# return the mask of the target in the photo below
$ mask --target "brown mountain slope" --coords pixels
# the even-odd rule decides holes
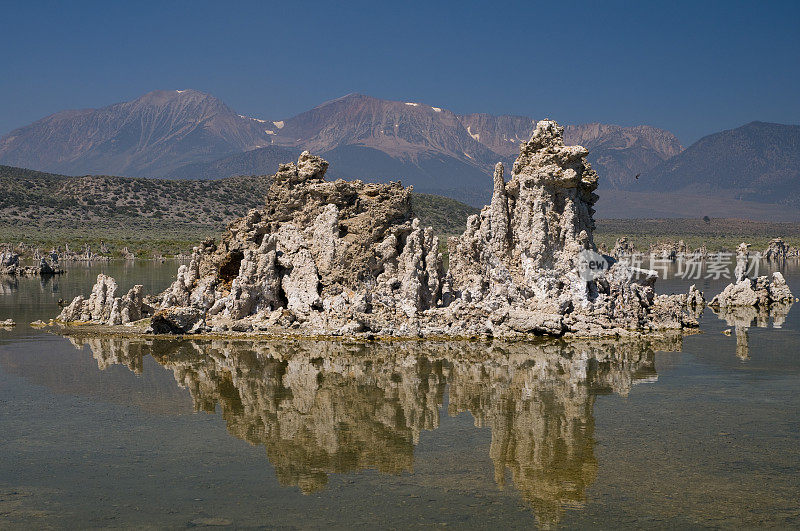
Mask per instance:
[[[755,202],[780,204],[784,207],[800,208],[800,126],[760,122],[752,122],[737,128],[720,132],[702,138],[678,155],[660,164],[644,174],[638,184],[638,190],[658,192],[681,192],[695,195]]]
[[[214,97],[194,90],[152,92],[132,101],[99,109],[61,112],[16,130],[0,140],[0,163],[68,174],[112,174],[116,175],[193,178],[220,178],[234,175],[273,173],[279,157],[306,149],[331,159],[336,176],[382,181],[400,180],[426,192],[444,194],[480,206],[489,197],[491,168],[498,161],[513,162],[521,142],[528,140],[535,121],[529,117],[480,114],[458,115],[446,109],[417,102],[388,101],[354,93],[325,103],[296,116],[280,121],[268,121],[240,116]],[[624,189],[630,186],[634,175],[648,170],[682,149],[672,133],[647,126],[627,127],[603,124],[567,126],[566,141],[585,145],[590,151],[589,159],[600,174],[602,188]]]
[[[160,176],[184,164],[215,159],[227,155],[269,144],[265,126],[257,120],[240,116],[215,97],[193,90],[177,91],[154,91],[134,100],[102,108],[60,112],[11,132],[0,140],[0,163],[68,174],[98,173],[134,176]]]

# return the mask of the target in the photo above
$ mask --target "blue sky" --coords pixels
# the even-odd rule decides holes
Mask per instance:
[[[98,107],[134,98],[150,90],[194,88],[214,94],[242,114],[271,119],[284,118],[350,92],[445,107],[459,113],[482,112],[550,117],[565,123],[605,122],[627,125],[648,124],[669,129],[686,145],[702,136],[754,120],[800,123],[800,1],[772,2],[701,1],[635,2],[378,2],[366,2],[34,2],[0,2],[4,19],[0,23],[0,135],[62,109]]]

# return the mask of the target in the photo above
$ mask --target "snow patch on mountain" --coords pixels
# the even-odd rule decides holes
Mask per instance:
[[[239,114],[238,116],[244,119],[252,120],[261,123],[266,123],[266,120],[256,118],[243,115]]]

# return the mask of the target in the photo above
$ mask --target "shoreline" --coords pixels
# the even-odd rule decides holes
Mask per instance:
[[[650,339],[661,339],[679,335],[683,337],[705,333],[700,328],[658,329],[648,331],[634,330],[624,330],[624,333],[610,333],[606,335],[580,335],[567,333],[561,336],[526,334],[522,334],[517,338],[490,336],[454,336],[438,335],[416,336],[398,336],[374,334],[366,334],[362,336],[350,335],[283,333],[272,331],[225,331],[178,334],[156,333],[149,333],[141,328],[149,325],[149,318],[126,325],[108,325],[91,322],[63,322],[54,319],[48,331],[57,335],[73,337],[104,337],[181,340],[256,340],[265,342],[291,340],[316,341],[327,341],[349,343],[429,342],[434,343],[451,342],[494,343],[535,344],[565,341]],[[53,329],[59,327],[58,333]]]

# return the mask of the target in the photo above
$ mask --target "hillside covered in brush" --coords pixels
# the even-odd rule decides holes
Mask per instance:
[[[0,165],[0,214],[3,226],[39,228],[82,228],[87,224],[97,227],[139,228],[160,227],[169,232],[182,224],[194,225],[200,228],[223,228],[225,223],[263,204],[271,176],[240,176],[214,180],[172,180],[102,176],[88,176],[72,177]],[[425,224],[433,226],[437,232],[451,234],[463,231],[466,219],[475,209],[451,199],[426,194],[414,194],[412,201],[415,212]],[[0,228],[0,240],[4,239]]]

